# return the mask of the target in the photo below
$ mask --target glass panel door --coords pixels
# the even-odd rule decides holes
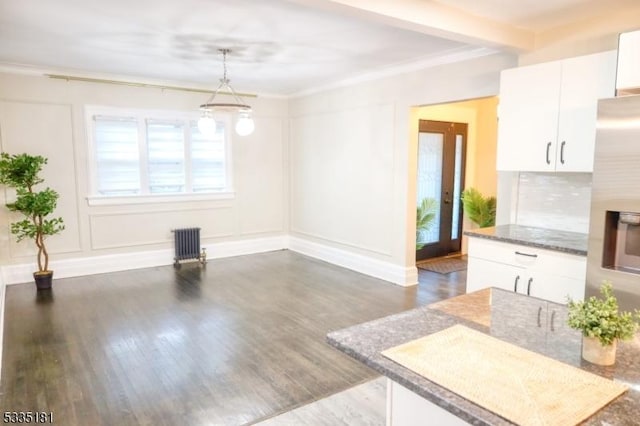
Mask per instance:
[[[430,209],[431,213],[427,220],[418,220],[416,224],[416,259],[420,260],[459,252],[461,248],[462,212],[460,196],[464,185],[464,175],[467,125],[463,123],[442,122],[420,119],[418,145],[417,196],[418,210]]]
[[[417,196],[418,206],[426,199],[432,199],[435,216],[430,227],[426,229],[417,229],[417,242],[420,244],[427,244],[439,242],[440,213],[442,178],[442,165],[444,142],[443,134],[431,133],[425,133],[419,134],[418,155],[418,192]]]
[[[454,172],[454,183],[452,200],[459,200],[461,196],[462,169],[462,157],[463,135],[459,134],[455,134],[455,149]],[[451,238],[453,240],[460,238],[461,225],[460,221],[461,217],[460,211],[461,205],[457,202],[453,202],[452,205],[453,210],[452,215]]]

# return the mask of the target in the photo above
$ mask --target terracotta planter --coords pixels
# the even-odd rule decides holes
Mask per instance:
[[[33,274],[37,290],[42,290],[51,289],[52,283],[53,271],[48,271],[44,272],[36,272]]]
[[[582,347],[582,358],[594,364],[605,366],[609,366],[615,363],[617,344],[617,340],[614,340],[611,345],[604,346],[600,343],[599,339],[583,336]]]

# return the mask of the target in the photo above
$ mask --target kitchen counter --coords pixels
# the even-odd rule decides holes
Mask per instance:
[[[587,256],[588,234],[516,225],[501,225],[499,226],[465,231],[464,235],[516,244],[561,252],[583,256]]]
[[[381,351],[440,331],[457,324],[461,324],[513,344],[596,374],[625,383],[630,389],[586,421],[584,425],[601,425],[616,426],[637,424],[640,414],[640,339],[619,343],[616,364],[610,367],[602,367],[591,364],[581,359],[581,333],[566,327],[566,306],[498,289],[491,288],[450,299],[434,304],[329,333],[327,337],[328,343],[434,404],[471,424],[478,425],[508,425],[512,423],[381,355]],[[528,313],[537,312],[537,305],[544,306],[558,318],[552,333],[535,327],[536,318]]]

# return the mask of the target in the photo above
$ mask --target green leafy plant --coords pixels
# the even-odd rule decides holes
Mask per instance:
[[[640,324],[640,311],[628,312],[619,312],[617,299],[613,293],[612,282],[604,281],[600,289],[603,299],[592,296],[584,301],[574,301],[569,298],[568,305],[569,310],[568,323],[570,327],[582,331],[583,336],[597,338],[603,346],[611,345],[616,339],[627,340],[632,339]]]
[[[468,188],[462,192],[461,196],[464,212],[471,221],[475,223],[481,228],[493,226],[495,225],[496,213],[496,198],[492,196],[490,197],[484,197],[476,188]]]
[[[65,228],[62,218],[45,218],[54,211],[59,197],[57,192],[49,188],[37,192],[34,187],[44,181],[39,175],[43,166],[47,163],[47,159],[41,156],[33,156],[26,154],[10,155],[6,153],[0,153],[0,184],[16,189],[16,201],[6,204],[8,210],[21,213],[26,217],[22,220],[11,224],[11,233],[15,235],[18,241],[29,238],[34,240],[38,250],[37,256],[38,272],[43,273],[48,272],[49,255],[45,245],[45,237],[59,233]]]
[[[434,218],[435,220],[438,204],[435,199],[426,197],[428,198],[423,198],[419,205],[417,206],[416,233],[418,237],[421,232],[425,232],[429,230],[433,224]],[[416,243],[416,251],[421,249],[426,245],[418,241]]]

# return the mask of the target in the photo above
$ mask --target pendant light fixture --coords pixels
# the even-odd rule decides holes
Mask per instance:
[[[251,115],[251,108],[235,91],[230,85],[230,81],[227,76],[226,56],[232,51],[229,49],[217,49],[223,54],[223,67],[224,73],[217,88],[209,99],[204,104],[200,105],[201,116],[198,121],[198,129],[204,136],[211,137],[216,133],[216,122],[214,116],[214,112],[219,111],[235,112],[237,115],[235,129],[237,134],[241,136],[246,136],[250,134],[254,131],[255,125]],[[233,102],[213,102],[219,92],[233,96]]]

